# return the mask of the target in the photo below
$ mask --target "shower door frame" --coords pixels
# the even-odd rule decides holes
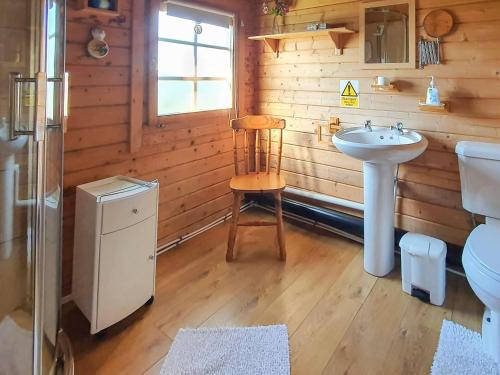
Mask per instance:
[[[62,143],[68,111],[68,75],[64,73],[65,61],[65,27],[66,5],[64,0],[60,2],[63,11],[57,16],[62,18],[62,29],[58,31],[62,34],[62,46],[61,69],[64,75],[60,77],[47,77],[47,58],[48,22],[49,0],[32,0],[31,7],[31,24],[32,34],[30,38],[32,45],[28,52],[32,57],[32,68],[35,72],[33,77],[23,77],[18,73],[11,73],[10,80],[10,97],[11,103],[9,124],[10,128],[10,139],[14,140],[19,136],[32,136],[34,142],[30,160],[34,163],[32,184],[33,200],[29,210],[26,232],[28,236],[27,241],[27,250],[31,255],[32,271],[27,273],[33,278],[27,286],[32,292],[33,345],[32,352],[32,375],[42,375],[44,366],[42,359],[42,353],[44,345],[45,257],[45,244],[46,240],[45,221],[47,217],[45,208],[47,188],[46,181],[48,129],[60,129]],[[63,144],[61,144],[60,167],[59,174],[60,178],[59,215],[57,224],[59,228],[57,278],[56,286],[58,289],[56,293],[57,312],[56,319],[56,334],[53,351],[54,369],[58,369],[56,362],[61,357],[72,363],[63,363],[61,368],[64,374],[71,374],[73,370],[70,343],[60,329],[60,321],[62,237],[62,208]],[[33,113],[33,130],[18,130],[16,127],[20,118],[19,101],[20,95],[20,88],[21,84],[34,84],[35,100],[34,108],[30,109],[30,117]],[[53,117],[57,118],[56,124],[48,125],[47,108],[48,82],[53,83],[54,99],[53,105],[57,103]]]

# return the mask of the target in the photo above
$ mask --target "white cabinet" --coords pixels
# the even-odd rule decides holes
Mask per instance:
[[[90,322],[93,335],[126,317],[150,300],[154,297],[156,254],[158,196],[158,183],[145,182],[125,177],[117,176],[77,187],[73,266],[73,300]]]

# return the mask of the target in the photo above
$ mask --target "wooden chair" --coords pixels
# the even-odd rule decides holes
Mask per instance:
[[[230,121],[233,132],[233,140],[235,175],[231,180],[230,185],[234,198],[226,259],[229,263],[234,257],[234,249],[238,226],[276,226],[279,246],[279,256],[282,261],[286,260],[286,253],[281,202],[281,194],[286,186],[285,180],[280,174],[282,150],[283,130],[286,126],[285,120],[264,116],[248,116]],[[276,222],[265,222],[261,221],[255,222],[239,223],[240,203],[244,193],[273,193],[275,201]],[[271,171],[272,130],[279,130],[278,150],[276,171]],[[237,134],[243,130],[244,173],[240,173],[239,168]],[[261,135],[267,132],[267,144],[265,170],[261,171]]]

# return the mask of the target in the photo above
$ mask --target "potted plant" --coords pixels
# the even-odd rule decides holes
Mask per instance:
[[[289,12],[290,4],[291,0],[276,0],[272,1],[272,5],[268,4],[271,3],[267,0],[263,2],[263,13],[267,15],[274,15],[272,33],[274,34],[282,32],[280,28],[283,23],[283,17]],[[281,22],[278,22],[278,17],[280,17]]]

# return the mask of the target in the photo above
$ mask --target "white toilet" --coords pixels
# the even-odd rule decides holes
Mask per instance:
[[[466,276],[473,290],[486,307],[483,319],[482,332],[482,339],[485,350],[492,355],[496,362],[500,364],[500,144],[472,142],[459,142],[456,147],[456,152],[458,156],[461,180],[463,207],[472,213],[486,216],[486,224],[477,226],[471,233],[467,239],[462,258]]]

